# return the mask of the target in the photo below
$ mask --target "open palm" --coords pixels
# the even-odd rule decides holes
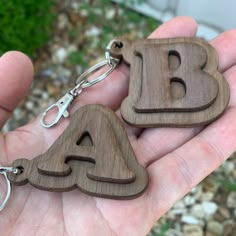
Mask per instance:
[[[220,35],[211,42],[216,49],[220,58],[219,69],[224,75],[230,85],[231,97],[229,105],[223,116],[205,128],[160,128],[140,129],[129,126],[123,122],[138,160],[147,170],[149,174],[149,186],[145,193],[139,198],[132,200],[111,200],[93,197],[81,193],[78,189],[65,193],[54,193],[42,191],[27,185],[19,187],[14,187],[10,201],[5,209],[0,214],[0,235],[128,235],[146,235],[155,221],[162,215],[178,200],[206,176],[220,165],[236,148],[236,47],[235,43],[236,37],[236,31],[230,31]],[[1,153],[0,165],[9,166],[16,158],[26,158],[30,159],[46,151],[70,122],[64,119],[57,127],[49,130],[42,128],[38,118],[32,123],[0,137]],[[25,95],[30,85],[33,72],[31,63],[28,58],[18,52],[10,52],[0,57],[0,125],[2,126],[20,101]],[[119,109],[121,102],[127,94],[128,88],[128,68],[123,63],[109,78],[97,85],[86,90],[80,97],[73,107],[72,112],[85,104],[98,103],[111,107],[119,116]],[[160,26],[150,37],[155,38],[186,36],[195,36],[197,25],[190,17],[178,17]]]

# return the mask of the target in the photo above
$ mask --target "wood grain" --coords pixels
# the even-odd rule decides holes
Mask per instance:
[[[112,48],[112,55],[121,54],[123,58],[130,66],[130,76],[129,95],[123,102],[121,108],[121,114],[125,121],[132,125],[140,127],[160,127],[164,126],[177,127],[187,127],[205,125],[219,117],[225,109],[229,100],[229,87],[226,81],[221,74],[217,71],[218,63],[218,58],[214,49],[204,40],[197,38],[150,39],[140,40],[133,42],[121,38],[116,40],[121,41],[123,45],[122,49]]]
[[[37,188],[49,191],[68,191],[77,187],[82,191],[94,196],[118,199],[128,199],[136,197],[143,193],[148,183],[148,177],[144,168],[138,164],[136,158],[124,129],[113,111],[99,105],[89,105],[78,110],[73,116],[69,126],[45,154],[39,156],[30,161],[25,159],[19,159],[13,162],[12,166],[24,169],[23,173],[19,175],[8,174],[8,176],[11,182],[16,185],[21,185],[29,183]]]

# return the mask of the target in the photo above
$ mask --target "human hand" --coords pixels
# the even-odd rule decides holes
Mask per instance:
[[[135,128],[123,123],[127,132],[138,161],[147,169],[149,176],[149,186],[143,195],[136,199],[130,200],[110,200],[88,196],[78,190],[65,193],[56,193],[41,191],[29,185],[14,187],[10,201],[4,210],[0,214],[0,229],[1,235],[121,235],[146,235],[156,220],[161,216],[206,176],[220,165],[236,149],[236,83],[235,79],[236,73],[236,48],[235,43],[236,31],[230,31],[220,35],[211,42],[219,54],[219,69],[227,80],[231,90],[231,97],[229,105],[223,116],[206,127],[198,128],[155,128],[143,129]],[[68,124],[69,120],[65,119],[56,127],[48,130],[40,126],[39,118],[32,123],[0,137],[1,156],[0,163],[4,166],[9,166],[15,159],[23,158],[31,159],[47,150]],[[0,58],[0,125],[3,125],[21,99],[26,93],[30,85],[33,72],[31,62],[23,55],[16,52],[10,52]],[[98,103],[111,107],[119,116],[119,108],[121,103],[128,91],[128,67],[123,64],[105,80],[95,86],[85,90],[73,107],[71,113],[85,104]],[[159,27],[150,37],[155,38],[187,36],[192,37],[196,34],[197,27],[195,22],[187,17],[178,17]]]

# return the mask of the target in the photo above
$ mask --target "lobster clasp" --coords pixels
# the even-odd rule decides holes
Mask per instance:
[[[69,115],[69,114],[67,110],[75,98],[75,97],[73,94],[67,93],[65,95],[54,104],[53,104],[46,109],[42,115],[41,119],[40,121],[43,127],[48,128],[49,128],[57,124],[61,119],[63,117],[67,118]],[[45,119],[49,111],[51,111],[54,109],[58,109],[58,113],[54,121],[52,122],[47,124],[45,121]]]

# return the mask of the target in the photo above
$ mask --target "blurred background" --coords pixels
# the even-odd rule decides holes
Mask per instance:
[[[9,50],[18,50],[27,54],[33,60],[35,71],[35,78],[30,93],[15,111],[12,117],[3,128],[1,132],[5,133],[29,122],[47,107],[55,102],[73,86],[77,77],[85,70],[104,59],[104,50],[109,41],[116,36],[124,35],[130,39],[145,38],[162,23],[178,15],[191,15],[199,22],[198,36],[210,40],[223,31],[235,28],[236,22],[235,15],[236,1],[230,0],[189,1],[179,0],[86,0],[82,1],[76,0],[40,0],[40,4],[38,0],[0,0],[0,55]],[[188,195],[178,202],[155,224],[148,236],[236,236],[236,228],[235,224],[236,218],[236,160],[233,155],[224,164],[192,190]]]

